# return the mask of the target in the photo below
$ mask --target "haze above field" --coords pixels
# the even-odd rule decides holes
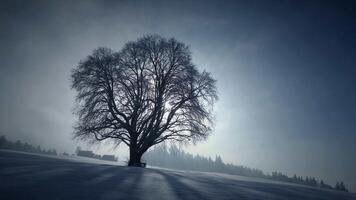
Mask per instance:
[[[356,158],[353,154],[356,150],[356,92],[356,71],[355,6],[349,0],[338,4],[321,1],[225,1],[197,1],[193,2],[183,1],[110,1],[98,2],[34,1],[1,1],[0,6],[0,92],[0,131],[11,139],[18,139],[64,151],[73,151],[77,145],[71,138],[72,126],[75,120],[72,110],[74,103],[74,92],[70,90],[70,73],[72,68],[99,46],[106,46],[118,50],[127,42],[147,34],[157,33],[167,37],[174,37],[190,46],[193,54],[193,61],[201,69],[207,69],[218,81],[219,102],[216,107],[216,125],[214,134],[205,142],[189,147],[190,152],[213,156],[220,154],[226,161],[258,168],[268,171],[277,170],[290,174],[316,176],[332,183],[342,179],[352,191],[356,191]],[[109,148],[97,147],[97,151],[108,151]]]

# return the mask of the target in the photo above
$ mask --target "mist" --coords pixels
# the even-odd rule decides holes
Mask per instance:
[[[216,124],[214,132],[205,142],[185,147],[192,153],[210,156],[221,155],[224,161],[261,169],[267,172],[277,170],[289,175],[316,176],[332,183],[342,179],[352,191],[356,191],[356,157],[352,155],[356,150],[356,122],[356,72],[355,7],[349,0],[339,4],[317,1],[228,1],[224,2],[216,1],[78,1],[1,1],[0,6],[0,57],[2,62],[0,69],[0,133],[11,139],[18,139],[61,151],[74,152],[77,145],[100,152],[112,152],[124,159],[128,150],[122,145],[115,149],[109,144],[90,146],[72,139],[73,126],[77,119],[73,113],[75,97],[70,81],[71,70],[96,48],[104,46],[118,51],[126,43],[148,34],[158,34],[168,37],[174,37],[190,46],[193,61],[201,71],[206,69],[217,79],[219,100],[215,108]]]

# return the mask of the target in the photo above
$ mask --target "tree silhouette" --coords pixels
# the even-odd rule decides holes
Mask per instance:
[[[335,186],[335,188],[336,190],[345,191],[347,192],[348,191],[344,183],[343,182],[342,180],[341,182],[337,182]]]
[[[79,119],[74,131],[75,137],[86,140],[99,141],[107,139],[113,139],[118,143],[123,142],[130,148],[130,155],[129,166],[141,166],[141,156],[152,146],[166,140],[183,141],[198,141],[206,138],[209,134],[213,125],[212,114],[212,107],[217,99],[216,88],[216,82],[207,71],[199,72],[191,60],[191,54],[187,46],[173,38],[166,39],[157,35],[149,35],[132,42],[128,42],[121,51],[115,52],[107,48],[98,48],[75,68],[72,72],[72,88],[77,91],[77,105],[76,109]]]

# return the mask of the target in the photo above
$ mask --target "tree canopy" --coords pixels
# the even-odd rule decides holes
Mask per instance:
[[[72,71],[72,88],[76,90],[77,94],[76,98],[77,102],[76,109],[78,120],[74,133],[77,138],[100,141],[107,139],[113,139],[118,142],[124,142],[130,149],[130,158],[129,165],[139,165],[142,155],[152,146],[166,140],[181,141],[198,141],[206,138],[211,132],[213,125],[213,106],[217,99],[216,82],[207,71],[200,72],[192,62],[191,53],[186,45],[173,38],[167,39],[157,35],[149,35],[132,42],[127,42],[120,51],[116,52],[108,48],[98,48],[90,55],[79,63]]]

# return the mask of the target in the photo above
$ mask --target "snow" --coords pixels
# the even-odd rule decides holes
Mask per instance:
[[[0,150],[0,199],[4,200],[11,199],[105,199],[150,199],[154,200],[177,199],[250,199],[262,200],[275,199],[314,199],[327,200],[331,199],[340,200],[356,199],[356,194],[347,193],[273,181],[225,174],[171,170],[159,168],[142,168],[126,167],[121,163],[69,156],[49,156]]]

